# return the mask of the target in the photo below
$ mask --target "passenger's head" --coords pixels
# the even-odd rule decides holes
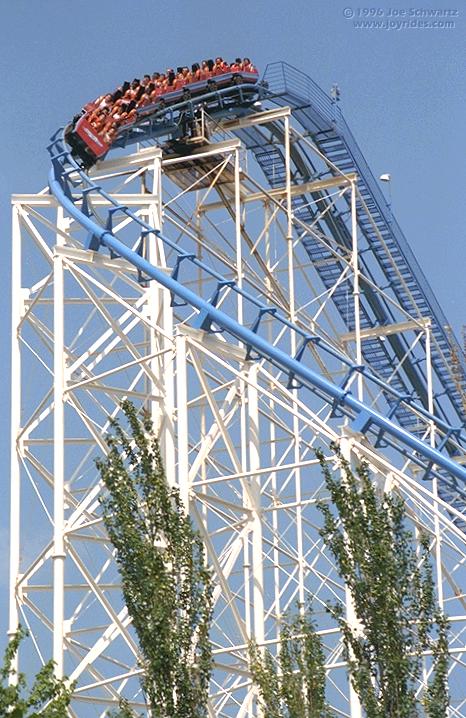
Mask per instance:
[[[152,75],[152,80],[158,80],[160,77],[160,73],[158,72],[154,72]]]
[[[250,64],[250,59],[246,57],[243,59],[243,63],[246,64]]]
[[[242,63],[242,62],[241,58],[236,58],[235,60],[235,64],[239,64],[238,65]]]
[[[193,63],[192,66],[192,71],[193,73],[197,72],[200,68],[199,63]]]

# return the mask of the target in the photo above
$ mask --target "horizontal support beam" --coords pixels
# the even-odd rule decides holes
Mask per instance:
[[[399,333],[410,330],[424,331],[431,326],[431,318],[426,318],[424,319],[414,320],[370,328],[360,330],[360,338],[363,339],[378,337],[383,337]],[[356,341],[356,336],[355,332],[351,332],[340,335],[340,340],[345,343]]]
[[[57,201],[55,197],[47,192],[48,193],[24,194],[11,194],[11,205],[21,204],[25,204],[30,206],[57,207]]]
[[[291,107],[284,107],[266,111],[227,121],[222,122],[222,129],[238,129],[258,125],[267,124],[280,119],[291,116]]]
[[[298,184],[291,185],[291,197],[300,196],[307,193],[311,193],[333,188],[342,188],[350,186],[352,181],[357,181],[357,175],[353,173],[346,176],[336,177]],[[270,198],[278,200],[286,198],[287,189],[286,186],[248,194],[241,192],[241,203],[248,203],[258,201],[266,201]],[[224,207],[224,203],[219,201],[202,205],[197,209],[202,212],[219,209]]]
[[[118,205],[136,207],[141,206],[145,206],[156,203],[160,200],[158,195],[137,193],[138,194],[123,194],[119,193],[117,194],[109,193],[109,197]],[[112,206],[112,202],[98,193],[92,193],[87,195],[94,206]]]
[[[195,149],[189,154],[172,157],[167,157],[162,160],[162,166],[164,167],[196,160],[217,155],[228,154],[233,152],[241,148],[242,144],[239,139],[233,139],[229,140],[211,144],[203,145]]]
[[[96,179],[106,172],[126,169],[130,171],[134,171],[138,168],[143,166],[152,164],[156,159],[160,159],[163,153],[160,147],[152,146],[154,147],[143,148],[133,153],[116,158],[108,159],[99,162],[97,166],[91,169],[88,174],[92,179]]]

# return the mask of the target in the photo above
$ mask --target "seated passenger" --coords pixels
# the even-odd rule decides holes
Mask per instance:
[[[151,91],[150,96],[150,100],[153,104],[162,93],[162,83],[158,82],[154,84],[154,89]]]
[[[175,73],[173,69],[169,68],[166,73],[167,85],[167,91],[171,90],[175,80]]]
[[[217,76],[218,75],[224,74],[229,71],[229,67],[227,63],[225,62],[224,61],[222,57],[217,57],[213,68],[213,74]]]
[[[203,60],[201,66],[200,75],[200,79],[203,80],[210,78],[212,74],[211,67],[209,67],[209,63],[207,60]]]
[[[145,89],[143,86],[139,86],[139,87],[135,92],[132,98],[131,99],[138,103],[142,97],[145,91]]]
[[[104,108],[101,110],[96,110],[89,116],[88,121],[91,126],[99,133],[104,127],[108,119],[109,113],[109,108]]]
[[[146,91],[141,96],[136,102],[136,106],[138,109],[146,106],[150,104],[151,104],[150,93]]]
[[[132,82],[130,87],[129,90],[125,93],[125,97],[130,100],[135,99],[136,99],[137,96],[141,89],[141,85],[139,79],[135,78]]]
[[[192,80],[192,74],[188,67],[184,66],[182,69],[181,73],[184,80],[185,84],[190,83]]]
[[[127,110],[128,104],[120,101],[112,110],[109,116],[105,126],[105,131],[111,126],[117,124],[120,120],[122,116]]]
[[[177,73],[173,83],[173,89],[176,90],[181,89],[186,83],[182,71],[177,72]]]
[[[116,138],[117,132],[117,127],[113,126],[108,128],[105,132],[103,136],[104,139],[107,144],[111,145],[115,138]]]
[[[192,82],[196,82],[202,79],[201,76],[201,69],[199,63],[195,63],[193,64],[192,65],[191,72]]]
[[[257,70],[251,62],[249,58],[244,58],[242,63],[243,67],[242,66],[243,71],[257,74]]]
[[[131,101],[134,98],[135,92],[130,86],[124,93],[121,99],[122,101],[127,102]]]
[[[100,101],[97,105],[97,108],[100,109],[111,106],[112,102],[112,93],[108,93],[102,97]]]
[[[168,79],[166,74],[162,73],[160,76],[158,81],[156,85],[156,90],[158,94],[157,96],[158,96],[166,92],[168,87]]]
[[[141,84],[144,88],[145,87],[150,83],[151,79],[150,75],[149,74],[145,74],[141,82]]]
[[[128,112],[126,118],[121,122],[122,126],[126,126],[130,124],[132,124],[136,121],[138,114],[136,108],[133,108]]]
[[[243,68],[242,62],[241,58],[236,58],[234,62],[230,65],[230,71],[233,72],[240,72]]]

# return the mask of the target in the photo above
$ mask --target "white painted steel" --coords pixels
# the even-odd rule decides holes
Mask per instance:
[[[363,436],[355,434],[324,400],[308,396],[264,360],[254,361],[228,336],[192,328],[190,308],[173,306],[169,293],[153,283],[140,282],[134,268],[122,260],[82,249],[86,236],[65,217],[58,216],[55,200],[45,194],[15,196],[13,213],[13,274],[11,539],[10,633],[21,615],[32,631],[31,654],[38,665],[53,652],[58,669],[78,681],[71,714],[82,718],[102,716],[125,695],[137,711],[143,709],[138,648],[122,598],[113,553],[103,530],[99,502],[102,488],[93,461],[102,451],[110,417],[120,417],[119,402],[125,397],[150,410],[160,436],[169,482],[177,482],[184,502],[204,540],[215,583],[215,612],[212,636],[215,667],[209,707],[209,718],[257,716],[258,709],[248,670],[247,643],[254,636],[262,648],[276,649],[282,621],[289,610],[303,610],[310,599],[324,643],[331,705],[343,716],[360,716],[360,708],[348,685],[339,634],[325,611],[326,600],[346,601],[346,592],[319,535],[316,501],[327,498],[313,450],[320,445],[333,462],[331,442],[342,438],[350,461],[368,461],[377,484],[405,497],[413,526],[430,533],[439,581],[438,592],[447,612],[453,616],[451,687],[455,717],[466,716],[466,707],[460,693],[464,681],[465,581],[465,537],[457,521],[462,515],[439,498],[436,486],[424,481],[408,458],[380,451]],[[102,163],[92,173],[110,192],[181,244],[275,306],[307,331],[315,331],[360,363],[365,335],[359,324],[359,251],[355,213],[364,209],[352,175],[316,180],[311,192],[324,192],[335,207],[351,207],[353,251],[344,253],[316,222],[309,226],[294,215],[292,199],[300,194],[291,177],[290,139],[298,137],[288,112],[281,111],[271,119],[282,124],[287,175],[283,189],[269,191],[255,169],[247,165],[240,142],[228,137],[190,155],[192,174],[184,178],[176,169],[180,161],[165,161],[154,147]],[[323,290],[296,237],[312,236],[341,257],[343,272],[330,290]],[[333,291],[344,285],[356,314],[355,332],[350,336],[330,305]],[[400,309],[390,330],[408,334],[411,349],[425,332],[428,353],[430,332],[419,316],[408,317]],[[145,237],[145,257],[166,271],[172,271],[174,258],[152,234]],[[253,321],[241,299],[225,287],[217,305],[246,323]],[[311,365],[334,380],[343,378],[342,366],[309,347]],[[294,354],[298,347],[264,317],[268,341]],[[216,289],[204,277],[184,274],[181,280],[206,297]],[[387,407],[361,374],[357,379],[358,393],[379,408]],[[115,218],[115,232],[132,245],[139,241],[128,221]],[[261,127],[265,117],[247,118],[242,127]],[[105,212],[97,197],[95,212]],[[326,160],[315,151],[316,164]]]

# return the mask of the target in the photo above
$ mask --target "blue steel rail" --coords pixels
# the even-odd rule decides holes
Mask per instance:
[[[136,267],[139,272],[163,285],[177,298],[198,311],[194,325],[207,331],[220,328],[241,342],[251,360],[264,358],[280,369],[292,380],[299,380],[301,390],[308,390],[324,400],[349,418],[354,431],[370,436],[376,446],[394,448],[406,458],[420,467],[426,477],[437,476],[440,480],[445,499],[458,506],[464,506],[466,469],[451,459],[444,451],[446,446],[453,442],[459,451],[466,443],[465,438],[458,429],[450,426],[437,416],[430,415],[424,408],[383,382],[366,367],[355,367],[344,354],[340,354],[320,337],[308,334],[281,315],[275,307],[267,305],[223,277],[201,261],[161,234],[127,208],[119,205],[79,167],[67,149],[63,137],[63,131],[57,131],[48,149],[52,158],[49,184],[50,190],[66,211],[89,233],[87,247],[94,250],[106,247],[112,255],[122,257]],[[398,424],[392,416],[385,416],[354,397],[346,384],[355,371],[362,371],[368,381],[381,388],[399,404],[405,404],[427,423],[432,421],[438,433],[439,446],[433,448]],[[139,225],[141,237],[156,233],[176,255],[175,267],[170,275],[153,266],[136,251],[129,248],[111,232],[113,217],[117,213],[123,214]],[[321,350],[326,351],[347,366],[347,378],[340,386],[323,377],[305,364],[307,346],[316,342]],[[210,299],[200,297],[177,279],[181,262],[191,263],[215,280],[218,287]],[[292,357],[260,335],[263,316],[271,317],[296,335],[299,341],[296,355]],[[215,306],[226,288],[241,295],[256,310],[256,319],[246,327]],[[110,203],[106,228],[93,216],[87,196],[97,192]],[[80,176],[82,187],[73,178]]]

